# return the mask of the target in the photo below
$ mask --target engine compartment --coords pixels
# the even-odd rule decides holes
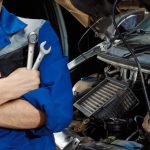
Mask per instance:
[[[73,81],[74,107],[74,113],[73,120],[69,127],[61,133],[55,134],[56,143],[59,149],[66,150],[107,150],[120,150],[124,149],[129,150],[149,150],[149,135],[143,130],[142,124],[147,111],[147,107],[144,96],[140,77],[137,66],[132,56],[117,35],[114,28],[110,23],[102,34],[98,29],[99,28],[103,29],[104,22],[93,27],[93,32],[98,33],[103,41],[73,60],[68,65]],[[119,28],[122,34],[132,48],[133,47],[135,53],[142,66],[142,71],[148,95],[150,96],[150,86],[149,49],[149,29],[150,25],[149,20],[150,20],[149,13],[138,10],[121,14],[119,14],[117,22]],[[60,143],[61,140],[66,142],[67,144],[61,148]],[[139,13],[142,19],[138,19]]]
[[[131,141],[136,142],[132,149],[137,149],[134,147],[138,147],[140,149],[146,148],[148,140],[145,132],[142,127],[143,120],[145,115],[147,111],[141,86],[139,75],[137,75],[137,80],[135,81],[129,79],[128,77],[126,82],[123,76],[121,78],[121,73],[118,68],[119,67],[115,68],[114,66],[104,63],[103,73],[96,73],[89,76],[85,76],[81,78],[81,80],[76,83],[73,88],[74,98],[74,113],[73,120],[69,127],[65,131],[72,132],[72,134],[66,134],[70,137],[68,138],[72,137],[72,141],[67,146],[61,149],[68,150],[77,149],[85,150],[95,149],[95,150],[100,149],[112,150],[113,149],[125,149],[123,146],[121,147],[112,143],[118,140],[118,142],[123,141],[130,142],[125,144],[128,145]],[[145,77],[145,81],[147,81],[147,88],[150,88],[148,81],[149,77]],[[74,139],[78,144],[73,149],[74,143]],[[130,73],[127,70],[127,76],[129,77]],[[91,61],[93,61],[97,58],[93,57]],[[60,139],[59,135],[56,139]],[[135,145],[140,143],[142,145]]]

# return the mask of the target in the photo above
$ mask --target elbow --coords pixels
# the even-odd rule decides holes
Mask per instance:
[[[51,130],[53,133],[62,131],[63,130],[68,127],[72,120],[73,113],[72,112],[74,111],[70,110],[68,111],[61,111],[61,114],[60,112],[54,115],[52,120],[52,117],[51,120],[47,119],[47,124],[46,122],[47,129],[48,127],[50,131]]]
[[[70,102],[69,102],[62,106],[58,108],[54,116],[55,119],[54,123],[55,121],[54,125],[55,123],[54,127],[53,132],[59,132],[63,130],[68,127],[72,120],[73,116],[73,107],[72,100],[71,98]]]
[[[46,124],[47,128],[49,128],[53,133],[62,131],[63,130],[68,127],[72,120],[73,114],[73,102],[72,91],[70,89],[72,88],[69,88],[69,93],[66,89],[67,93],[65,94],[64,95],[65,91],[62,96],[57,99],[56,98],[55,105],[54,104],[50,111],[48,108],[49,112],[48,114],[47,112],[47,120]]]
[[[63,130],[68,127],[72,120],[72,113],[68,114],[66,114],[66,115],[62,117],[62,116],[59,117],[56,125],[53,132],[59,132]]]

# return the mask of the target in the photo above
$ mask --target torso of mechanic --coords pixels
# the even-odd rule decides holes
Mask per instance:
[[[53,134],[54,132],[58,132],[62,130],[67,127],[70,122],[72,118],[72,95],[70,78],[69,73],[67,66],[67,57],[63,56],[60,44],[57,36],[53,29],[48,21],[35,19],[29,19],[19,18],[14,15],[10,13],[3,6],[0,15],[0,73],[1,71],[0,87],[0,150],[55,150],[55,144]],[[35,50],[38,54],[38,46],[44,41],[48,42],[44,48],[52,47],[51,53],[45,56],[40,66],[39,71],[28,70],[24,67],[26,67],[27,50],[28,44],[27,36],[34,31],[39,35],[38,42]]]

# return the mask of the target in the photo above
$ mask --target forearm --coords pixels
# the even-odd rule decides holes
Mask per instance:
[[[42,111],[40,111],[33,106],[28,102],[24,100],[15,100],[4,104],[0,106],[0,127],[14,129],[31,129],[40,127],[45,124],[46,120],[45,115]]]
[[[13,99],[14,98],[10,95],[12,95],[10,83],[8,82],[7,78],[2,78],[4,79],[0,79],[0,105],[5,103]]]
[[[24,68],[20,68],[11,73],[8,77],[0,79],[0,105],[4,104],[5,103],[15,99],[19,99],[22,95],[38,88],[40,83],[40,79],[39,76],[40,76],[39,72],[35,70],[31,70]]]

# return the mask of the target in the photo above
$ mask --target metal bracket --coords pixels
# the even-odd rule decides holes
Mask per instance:
[[[130,70],[122,68],[121,68],[120,72],[121,74],[121,78],[122,76],[123,80],[127,82],[129,80],[134,82],[132,83],[135,83],[137,79],[138,71]]]
[[[70,62],[69,61],[68,66],[69,70],[72,70],[73,69],[82,63],[86,61],[90,58],[97,55],[98,53],[98,52],[102,51],[106,51],[107,49],[110,45],[110,43],[105,41],[101,43],[100,43],[92,48],[86,52],[85,52],[81,55],[76,58]]]

